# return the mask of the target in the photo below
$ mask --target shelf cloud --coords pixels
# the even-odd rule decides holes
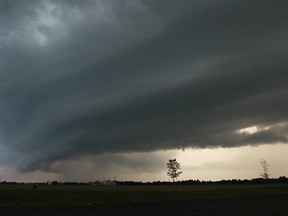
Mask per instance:
[[[288,142],[288,101],[287,24],[288,16],[286,9],[288,2],[261,0],[234,1],[222,0],[218,1],[208,0],[197,1],[179,0],[137,0],[133,1],[103,0],[66,1],[42,0],[17,1],[1,0],[0,8],[0,150],[1,162],[14,165],[23,172],[47,169],[47,164],[89,155],[97,155],[115,153],[143,152],[187,148],[208,148],[283,143]],[[252,133],[242,130],[250,127],[256,127]]]

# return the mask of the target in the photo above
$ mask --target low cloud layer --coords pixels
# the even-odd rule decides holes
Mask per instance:
[[[287,25],[288,16],[285,9],[288,3],[281,1],[234,1],[222,0],[217,2],[212,0],[196,1],[144,0],[126,1],[110,0],[60,1],[46,0],[14,1],[2,0],[0,4],[0,148],[1,163],[13,164],[20,170],[25,172],[42,169],[57,161],[74,159],[87,155],[97,155],[108,153],[146,152],[191,147],[202,148],[283,143],[287,142],[288,123],[287,82],[288,78],[287,47],[288,30]],[[255,125],[259,129],[252,133],[239,131]]]

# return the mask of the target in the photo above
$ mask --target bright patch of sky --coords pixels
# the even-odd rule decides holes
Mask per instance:
[[[85,157],[81,159],[66,161],[58,161],[51,166],[51,172],[37,171],[26,173],[20,173],[12,167],[4,166],[0,166],[0,175],[3,181],[17,181],[21,182],[38,181],[43,182],[55,180],[60,181],[76,181],[87,182],[97,180],[110,179],[140,181],[171,181],[167,175],[166,161],[176,158],[180,164],[183,172],[177,180],[186,180],[190,179],[197,180],[204,180],[241,179],[248,179],[259,178],[262,171],[260,164],[261,159],[264,158],[269,164],[269,172],[271,178],[277,178],[281,176],[288,176],[286,164],[288,163],[288,146],[284,144],[277,144],[275,145],[263,145],[256,147],[247,146],[238,148],[193,149],[161,151],[145,153],[109,154],[105,155]]]

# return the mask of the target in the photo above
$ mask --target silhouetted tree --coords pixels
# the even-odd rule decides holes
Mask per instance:
[[[260,164],[263,169],[263,173],[260,173],[260,176],[265,179],[269,179],[269,176],[268,172],[269,168],[268,169],[269,165],[266,161],[267,160],[261,159]]]
[[[179,177],[179,175],[183,172],[178,170],[181,170],[180,164],[175,160],[177,159],[169,159],[168,163],[167,164],[168,171],[167,174],[169,177],[173,179],[173,183],[175,182],[175,178]]]

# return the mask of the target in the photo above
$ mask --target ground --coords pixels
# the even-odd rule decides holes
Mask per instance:
[[[52,216],[62,215],[123,215],[210,215],[288,215],[288,185],[214,185],[182,186],[129,186],[111,187],[79,186],[39,186],[37,190],[32,190],[32,187],[19,185],[0,185],[0,215],[24,215],[54,215]]]

